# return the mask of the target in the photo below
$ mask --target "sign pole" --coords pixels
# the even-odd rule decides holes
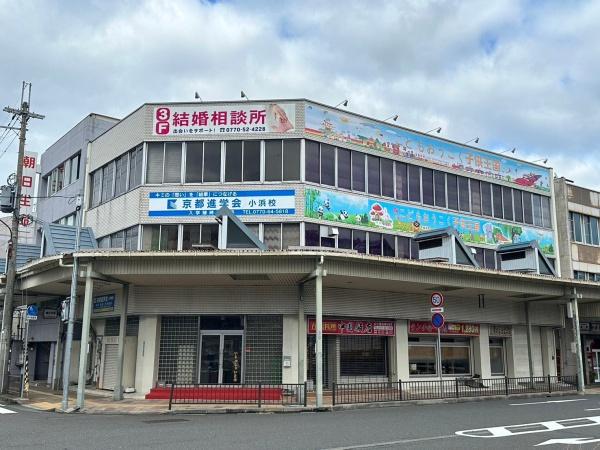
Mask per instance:
[[[437,346],[439,374],[439,380],[442,381],[442,366],[441,345],[441,334],[439,326],[437,329]]]
[[[25,334],[23,346],[23,361],[22,374],[21,387],[20,398],[25,398],[24,395],[28,393],[29,389],[29,385],[28,352],[29,354],[28,347],[29,319],[29,316],[26,310],[25,319]]]

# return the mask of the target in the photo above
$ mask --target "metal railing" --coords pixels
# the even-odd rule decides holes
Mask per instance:
[[[388,382],[356,383],[333,383],[332,390],[332,405],[363,403],[370,403],[417,400],[426,400],[490,396],[506,396],[514,394],[565,392],[577,390],[577,376],[548,376],[543,377],[493,378],[484,379],[480,378],[460,378],[445,380],[425,381],[427,380]]]
[[[260,408],[264,405],[301,406],[307,406],[307,384],[267,384],[260,383],[256,384],[170,384],[169,410],[176,404],[254,404]]]

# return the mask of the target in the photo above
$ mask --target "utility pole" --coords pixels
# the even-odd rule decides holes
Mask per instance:
[[[23,82],[20,108],[4,107],[4,111],[20,118],[19,148],[17,161],[15,205],[13,213],[7,265],[6,284],[2,322],[2,329],[0,337],[0,395],[8,392],[8,365],[11,340],[12,316],[16,274],[16,258],[20,218],[20,210],[23,164],[28,119],[33,118],[42,120],[45,116],[34,113],[29,110],[31,94],[31,83]]]

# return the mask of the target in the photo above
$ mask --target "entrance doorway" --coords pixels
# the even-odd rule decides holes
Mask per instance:
[[[34,376],[34,380],[42,380],[46,381],[48,379],[48,375],[50,363],[51,342],[37,342],[36,345],[36,354]]]
[[[201,333],[199,383],[204,384],[240,384],[242,381],[242,369],[243,365],[242,361],[243,331],[234,330],[236,331],[209,331]]]

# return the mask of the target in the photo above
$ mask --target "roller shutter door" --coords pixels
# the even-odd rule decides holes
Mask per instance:
[[[102,387],[103,389],[114,390],[117,378],[118,345],[112,344],[106,344],[105,347],[104,361],[103,380]]]

